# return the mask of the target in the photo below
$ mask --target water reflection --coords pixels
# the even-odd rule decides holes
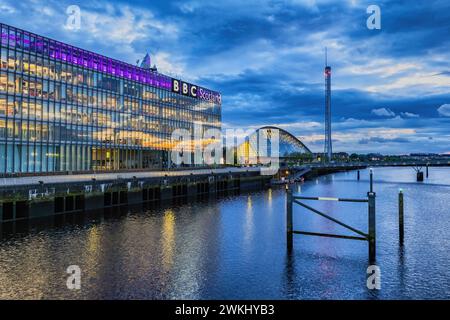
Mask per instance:
[[[250,246],[251,244],[253,234],[254,224],[254,217],[252,197],[253,196],[249,195],[247,197],[247,204],[246,208],[244,236],[245,242],[246,247]]]
[[[430,179],[423,184],[414,184],[414,173],[407,168],[395,170],[388,168],[375,171],[375,189],[377,193],[377,262],[382,272],[382,289],[377,293],[366,288],[367,246],[366,242],[301,236],[295,236],[293,250],[287,253],[286,242],[285,190],[275,188],[256,193],[225,197],[197,202],[184,202],[168,207],[125,208],[86,215],[62,215],[48,221],[2,225],[0,247],[0,298],[23,298],[170,299],[259,299],[382,299],[405,298],[450,298],[450,283],[449,279],[450,223],[448,208],[450,197],[450,177],[448,168],[430,170]],[[357,182],[354,172],[337,174],[304,183],[292,189],[306,196],[321,196],[361,198],[365,196],[368,186],[368,173],[361,170],[361,180]],[[321,203],[316,201],[308,204],[360,230],[367,230],[367,208],[360,204]],[[294,211],[294,225],[296,229],[332,233],[342,233],[346,231],[321,217],[296,207]],[[399,249],[398,240],[397,193],[400,186],[405,190],[405,245]],[[82,269],[82,290],[75,292],[67,290],[65,269],[72,264],[78,264]]]
[[[292,250],[290,250],[286,253],[285,262],[285,268],[284,272],[285,276],[285,284],[284,293],[287,298],[291,298],[295,297],[296,280],[295,265],[295,257]]]
[[[91,229],[88,231],[87,236],[86,250],[89,255],[93,257],[98,256],[99,252],[100,238],[98,227],[99,226],[93,225]]]
[[[166,272],[171,270],[173,262],[174,251],[175,243],[175,233],[174,229],[175,225],[175,217],[172,209],[166,209],[163,216],[162,234],[162,238],[163,260],[163,267]]]

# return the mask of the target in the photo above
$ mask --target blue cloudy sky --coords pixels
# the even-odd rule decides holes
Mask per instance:
[[[300,138],[314,151],[322,151],[324,90],[323,78],[324,46],[328,47],[330,63],[333,69],[333,90],[332,97],[334,150],[352,152],[377,152],[397,154],[416,152],[450,153],[450,2],[446,0],[413,1],[359,0],[282,0],[148,1],[140,0],[130,1],[0,0],[0,21],[9,24],[135,64],[148,50],[160,71],[223,92],[223,127],[241,128],[276,125],[288,130]],[[69,5],[78,5],[81,9],[81,29],[77,31],[66,29],[66,10]],[[366,27],[367,7],[376,3],[381,9],[381,30],[370,30]]]

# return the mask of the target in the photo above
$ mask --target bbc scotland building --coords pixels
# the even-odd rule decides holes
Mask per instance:
[[[194,125],[201,126],[202,130],[221,129],[221,97],[220,93],[164,75],[149,67],[139,67],[116,60],[0,23],[1,33],[0,76],[0,175],[66,172],[115,171],[171,168],[170,151],[174,145],[170,135],[176,129],[186,129],[194,135]]]

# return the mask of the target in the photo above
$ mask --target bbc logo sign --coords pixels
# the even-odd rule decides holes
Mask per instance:
[[[208,90],[198,86],[181,81],[182,80],[172,79],[172,92],[180,94],[187,96],[209,102],[220,104],[222,102],[220,93]]]
[[[190,84],[179,80],[173,79],[172,80],[172,88],[173,92],[181,94],[195,98],[197,98],[197,95],[198,87],[195,85]]]

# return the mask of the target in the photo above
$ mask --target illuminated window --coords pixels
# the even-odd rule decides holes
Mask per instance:
[[[9,73],[8,76],[8,92],[12,94],[16,93],[15,92],[15,86],[14,75],[13,73]]]
[[[1,48],[0,55],[0,65],[1,69],[7,69],[8,67],[7,49],[3,48]]]
[[[10,49],[9,51],[8,62],[8,69],[13,70],[11,71],[15,70],[16,62],[15,57],[14,50]]]
[[[0,115],[6,115],[7,113],[7,101],[5,96],[0,95]]]
[[[0,92],[6,92],[7,90],[7,88],[8,78],[6,73],[2,72],[1,74],[0,72]]]
[[[5,139],[6,137],[6,120],[2,119],[0,119],[0,139]]]

